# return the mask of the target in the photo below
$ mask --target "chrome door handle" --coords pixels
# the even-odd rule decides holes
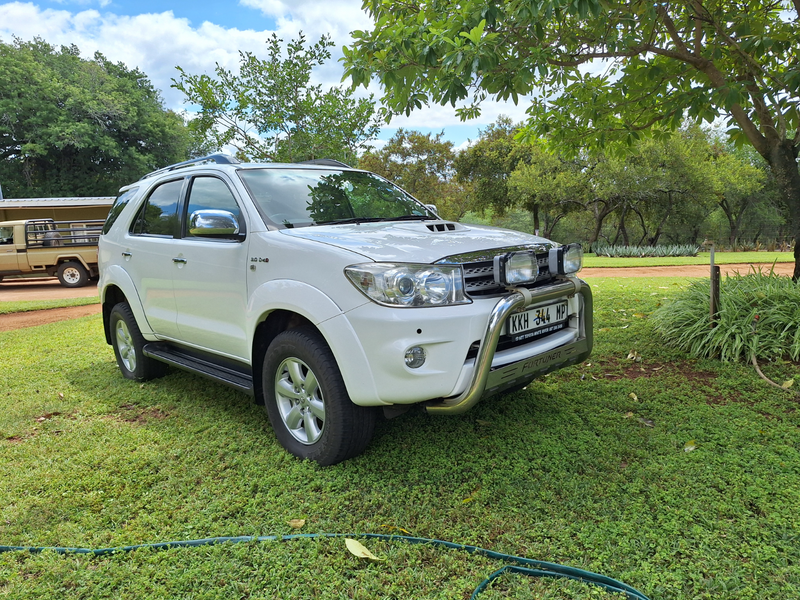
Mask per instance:
[[[175,263],[182,264],[186,264],[188,261],[184,258],[174,258],[171,260]]]
[[[122,256],[126,258],[130,258],[132,255],[131,253],[126,251],[127,252],[122,252]]]

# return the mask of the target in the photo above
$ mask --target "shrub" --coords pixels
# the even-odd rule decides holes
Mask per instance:
[[[596,243],[592,246],[592,250],[597,256],[616,257],[666,257],[689,256],[696,256],[699,251],[699,247],[693,244],[675,245],[643,246],[631,246],[607,245]]]
[[[710,279],[699,280],[688,287],[673,301],[658,308],[651,316],[655,327],[667,343],[686,351],[696,357],[710,358],[716,357],[723,361],[749,361],[754,354],[759,359],[790,358],[794,360],[800,359],[800,286],[787,277],[779,276],[771,270],[765,273],[760,270],[746,275],[735,274],[721,281],[719,317],[715,328],[710,326],[709,311]]]

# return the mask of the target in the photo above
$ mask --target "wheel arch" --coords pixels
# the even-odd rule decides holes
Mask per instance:
[[[130,304],[123,291],[117,285],[109,285],[104,291],[102,305],[102,309],[103,325],[106,343],[110,345],[112,344],[110,325],[110,315],[113,308],[117,303],[124,302]]]
[[[266,314],[257,327],[253,335],[252,358],[253,390],[256,403],[263,404],[262,366],[269,346],[276,336],[284,331],[304,327],[312,329],[319,334],[333,354],[352,402],[361,406],[381,406],[387,404],[380,401],[376,383],[371,371],[363,346],[343,313],[335,317],[319,323],[315,323],[302,314],[286,309],[276,309]]]
[[[267,313],[257,326],[253,336],[252,359],[253,388],[255,403],[264,405],[262,367],[267,349],[276,336],[285,331],[305,327],[312,328],[325,338],[321,331],[306,317],[298,313],[284,309],[277,309]]]
[[[118,266],[113,265],[104,268],[98,289],[101,301],[106,341],[110,344],[110,332],[108,328],[108,318],[113,307],[119,302],[126,302],[130,307],[141,333],[146,337],[154,335],[145,316],[144,311],[135,287],[127,272]]]

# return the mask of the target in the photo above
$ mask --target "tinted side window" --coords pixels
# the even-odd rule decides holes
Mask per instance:
[[[102,230],[102,234],[107,234],[125,207],[138,190],[138,188],[132,188],[117,197],[112,206],[108,214]]]
[[[172,237],[177,233],[178,219],[177,209],[183,184],[183,179],[162,184],[155,188],[141,208],[138,215],[131,228],[131,233],[138,234],[168,236]]]
[[[186,223],[190,222],[192,214],[199,210],[222,210],[232,213],[236,218],[240,226],[240,230],[243,230],[243,223],[240,209],[227,185],[221,180],[214,177],[197,177],[193,179],[188,201]],[[187,231],[187,237],[194,237]]]
[[[9,244],[13,243],[13,227],[10,226],[6,227],[0,227],[0,244]]]

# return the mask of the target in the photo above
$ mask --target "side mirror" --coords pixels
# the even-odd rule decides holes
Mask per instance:
[[[424,204],[425,208],[426,208],[431,212],[438,217],[438,215],[439,217],[438,210],[435,204]]]
[[[236,216],[229,212],[224,210],[207,209],[193,212],[190,216],[188,226],[188,232],[191,236],[230,239],[240,239],[244,236],[240,232],[240,227]]]

